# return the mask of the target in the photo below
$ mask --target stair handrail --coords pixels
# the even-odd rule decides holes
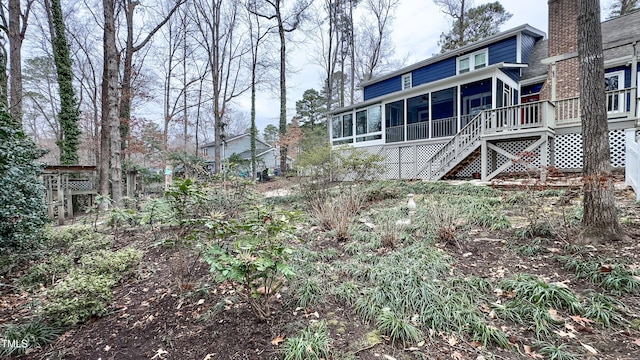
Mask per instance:
[[[428,177],[429,181],[433,179],[433,174],[437,174],[462,152],[468,149],[473,144],[481,138],[484,128],[484,116],[485,110],[479,113],[453,137],[439,150],[435,153],[417,173],[416,175],[421,174],[427,167],[429,170]],[[435,160],[441,158],[442,158],[439,165],[435,171],[433,171],[433,164]]]

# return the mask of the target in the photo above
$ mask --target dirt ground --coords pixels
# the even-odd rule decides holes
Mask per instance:
[[[296,308],[285,286],[282,296],[274,306],[274,316],[267,322],[258,321],[247,305],[239,300],[230,283],[214,284],[208,273],[208,266],[176,250],[153,245],[152,234],[132,230],[119,240],[119,246],[132,243],[145,251],[140,270],[134,278],[115,288],[110,313],[66,332],[53,345],[21,357],[25,359],[217,359],[281,359],[279,339],[295,334],[299,329],[292,324],[313,320],[327,320],[333,341],[332,354],[351,353],[358,359],[532,359],[524,348],[531,331],[519,328],[509,340],[519,349],[508,350],[492,348],[488,353],[475,343],[461,339],[454,341],[442,334],[429,334],[421,347],[402,348],[386,342],[362,347],[361,340],[376,327],[358,318],[352,309],[330,297],[319,306],[305,309]],[[596,286],[569,274],[553,256],[565,253],[562,242],[547,244],[540,255],[525,257],[513,250],[529,240],[521,239],[522,244],[507,241],[503,232],[479,229],[466,234],[464,241],[438,245],[455,258],[455,271],[494,280],[520,272],[535,274],[549,281],[564,282],[579,294]],[[592,359],[640,359],[640,334],[637,329],[622,330],[575,323],[578,337],[566,339],[567,344],[578,347],[583,344],[597,348],[599,352]],[[594,246],[592,252],[605,256],[629,260],[640,267],[640,227],[626,226],[632,240],[626,242]],[[617,195],[621,205],[630,208],[640,220],[639,207],[628,190],[620,190]],[[344,243],[328,240],[314,245],[319,248],[334,248],[338,250],[338,258],[348,256],[343,249]],[[293,183],[270,182],[257,185],[261,192],[271,192]],[[625,297],[625,302],[633,314],[640,314],[640,296]],[[1,318],[21,316],[4,307],[0,313]],[[14,304],[29,301],[15,294]]]

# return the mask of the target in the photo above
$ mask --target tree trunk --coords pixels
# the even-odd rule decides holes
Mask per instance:
[[[617,218],[614,197],[614,190],[611,172],[610,154],[604,81],[604,70],[599,0],[579,0],[578,31],[578,50],[581,94],[580,99],[582,118],[583,149],[584,201],[583,230],[580,241],[584,243],[619,240],[625,237]]]
[[[278,22],[278,27],[280,42],[280,110],[279,127],[280,139],[284,138],[287,130],[286,107],[286,47],[285,30],[281,13],[280,12],[280,0],[275,0],[278,5],[275,9]],[[287,146],[281,143],[280,150],[280,173],[285,174],[287,170]]]
[[[10,60],[10,81],[9,112],[11,117],[18,127],[22,127],[22,84],[21,59],[21,48],[24,36],[22,29],[21,17],[22,17],[20,0],[9,0],[9,27],[8,32],[10,51],[9,50]]]
[[[222,159],[221,154],[224,139],[223,134],[224,128],[222,120],[223,114],[220,108],[221,84],[222,79],[220,77],[221,66],[220,51],[220,27],[220,3],[217,3],[213,8],[211,32],[213,43],[211,55],[211,64],[214,107],[214,141],[215,145],[214,154],[215,169],[214,173],[219,173],[222,168],[221,163]]]
[[[131,86],[134,49],[133,28],[133,19],[135,8],[139,2],[134,2],[127,0],[125,12],[127,32],[124,53],[122,77],[118,112],[119,120],[119,129],[121,141],[121,149],[124,150],[127,148],[127,141],[129,134],[129,126],[131,114],[131,94],[132,90]]]
[[[250,134],[251,168],[250,178],[253,179],[255,178],[257,170],[256,159],[256,140],[257,136],[256,117],[256,72],[257,60],[258,44],[257,42],[252,54],[251,95],[251,127]]]
[[[106,119],[103,113],[103,126],[108,124],[110,150],[111,170],[111,176],[110,176],[113,204],[117,207],[121,206],[122,198],[122,180],[121,153],[120,121],[118,111],[118,52],[116,46],[116,41],[115,20],[114,16],[115,8],[114,0],[103,0],[105,21],[104,28],[104,66],[105,70],[103,80],[103,91],[106,90],[102,97],[103,105],[103,112],[106,111]],[[107,156],[102,154],[103,158]]]
[[[0,48],[0,106],[7,108],[9,103],[8,100],[8,84],[7,71],[6,73],[7,67],[7,53],[3,44]]]

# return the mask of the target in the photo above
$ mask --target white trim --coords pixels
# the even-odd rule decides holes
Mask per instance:
[[[623,70],[616,70],[618,71],[606,72],[605,73],[605,79],[608,77],[612,77],[617,76],[618,78],[618,89],[611,89],[607,91],[614,90],[621,90],[625,88],[625,71]]]
[[[522,63],[522,33],[518,33],[516,36],[516,62],[518,63]]]
[[[520,86],[525,86],[532,85],[540,83],[544,83],[547,79],[548,75],[546,74],[544,75],[542,75],[531,78],[525,80],[521,80],[520,82]]]
[[[456,74],[459,75],[478,70],[484,68],[488,67],[489,57],[489,52],[487,47],[478,51],[460,56],[456,58]],[[481,54],[485,55],[484,56],[484,63],[482,67],[478,68],[477,69],[475,61],[476,57]],[[460,64],[461,60],[468,60],[468,70],[461,74]]]

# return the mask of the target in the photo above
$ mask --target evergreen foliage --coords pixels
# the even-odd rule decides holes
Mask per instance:
[[[296,109],[297,113],[301,118],[301,123],[310,126],[311,130],[313,130],[316,124],[322,121],[325,110],[324,106],[327,100],[315,89],[309,89],[305,91],[301,100],[296,101]]]
[[[465,0],[434,0],[435,4],[441,7],[441,11],[453,19],[452,28],[447,32],[443,32],[440,36],[438,43],[441,47],[441,53],[453,50],[495,34],[499,32],[500,26],[510,19],[512,15],[497,1],[476,6],[471,8],[470,0],[466,2],[468,8],[465,7]]]
[[[52,0],[51,7],[55,35],[54,42],[54,59],[57,71],[60,97],[60,111],[58,115],[61,132],[61,138],[57,144],[60,150],[60,164],[78,164],[78,150],[80,131],[78,127],[79,113],[77,100],[74,93],[73,84],[72,61],[71,61],[69,48],[65,34],[65,27],[61,7],[60,0]]]
[[[41,232],[47,220],[44,187],[38,177],[43,167],[34,161],[44,155],[45,151],[36,147],[35,143],[25,136],[23,132],[10,126],[12,120],[6,110],[2,109],[0,113],[0,252],[29,249],[39,242]]]

